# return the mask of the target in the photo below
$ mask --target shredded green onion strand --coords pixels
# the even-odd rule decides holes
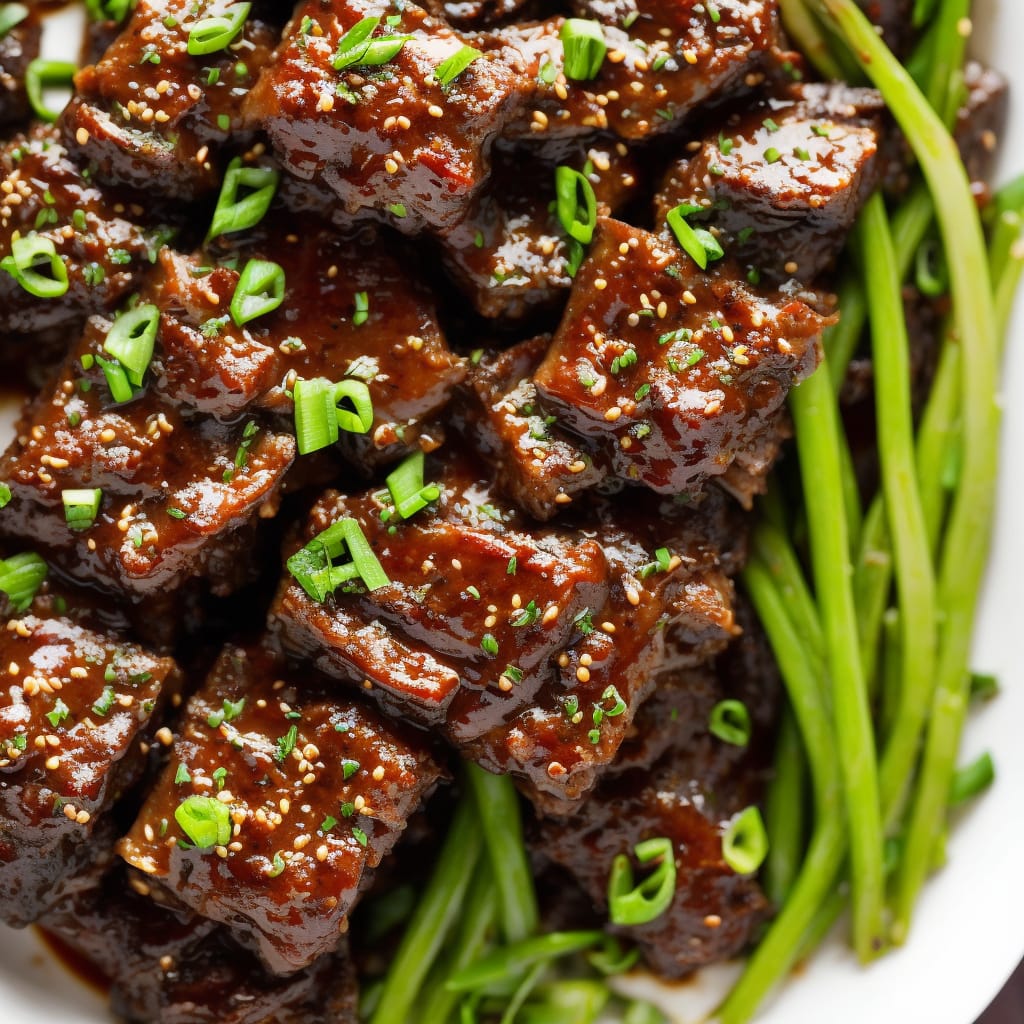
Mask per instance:
[[[71,530],[82,530],[87,529],[93,525],[97,516],[102,498],[102,488],[91,488],[89,489],[63,489],[62,494],[62,501],[64,509],[66,523]]]
[[[0,38],[4,37],[15,27],[27,18],[29,14],[29,10],[23,3],[9,2],[0,6]]]
[[[689,204],[679,204],[668,213],[667,222],[679,244],[702,270],[706,269],[709,262],[724,257],[724,251],[716,238],[706,229],[692,227],[685,218],[692,213],[698,212],[702,208]]]
[[[522,971],[540,963],[548,962],[598,946],[605,937],[602,931],[588,931],[554,932],[526,939],[500,949],[453,975],[448,981],[446,986],[450,991],[463,992],[478,990],[517,975]]]
[[[574,18],[568,18],[563,25],[560,35],[564,53],[564,73],[568,79],[579,81],[591,80],[597,76],[603,64],[607,50],[601,24],[593,20]]]
[[[387,63],[397,55],[411,36],[389,33],[373,38],[372,34],[380,23],[380,17],[367,17],[362,19],[343,35],[339,42],[333,64],[335,70],[343,70],[350,67],[365,66],[377,66]]]
[[[279,308],[283,301],[285,290],[285,274],[283,268],[276,262],[254,258],[248,260],[238,280],[230,305],[230,313],[236,325],[240,327],[257,318],[270,313]]]
[[[743,747],[747,746],[750,740],[752,728],[750,714],[745,704],[741,701],[734,699],[726,699],[716,704],[709,717],[709,730],[713,735],[730,744]]]
[[[33,552],[23,552],[0,561],[0,590],[7,595],[13,609],[18,612],[23,612],[29,607],[48,573],[48,566],[42,558]]]
[[[752,874],[758,870],[768,853],[768,837],[760,811],[756,806],[750,806],[738,814],[730,824],[722,839],[722,855],[724,860],[736,873],[744,875]]]
[[[560,166],[555,169],[556,211],[560,224],[569,236],[585,246],[592,241],[597,221],[597,202],[593,186],[585,175],[567,166]]]
[[[626,854],[620,854],[614,859],[608,885],[608,897],[610,920],[617,925],[634,925],[647,923],[662,915],[670,906],[675,895],[676,877],[675,853],[672,840],[665,836],[643,840],[634,847],[634,855],[643,866],[657,861],[656,868],[644,879],[636,885],[631,860]]]
[[[258,224],[265,215],[276,192],[280,177],[277,171],[268,167],[253,167],[243,166],[240,157],[236,157],[228,165],[207,238],[245,230]]]
[[[481,52],[468,45],[464,45],[435,68],[434,75],[435,79],[444,91],[448,90],[459,76],[475,61],[483,56]]]
[[[136,387],[141,387],[153,355],[156,335],[160,324],[160,311],[154,304],[142,304],[122,313],[116,318],[103,343],[104,350],[118,361],[123,368],[130,383]]]
[[[187,44],[187,53],[192,56],[202,56],[211,54],[227,48],[243,29],[251,9],[251,2],[241,2],[228,7],[222,16],[216,16],[203,19],[193,25],[189,32]]]
[[[11,253],[0,261],[0,267],[14,278],[25,292],[39,298],[58,298],[67,292],[69,284],[66,266],[56,251],[55,244],[51,239],[34,233],[30,233],[11,242]],[[43,267],[49,270],[48,274],[42,272]]]
[[[37,117],[49,123],[56,121],[61,110],[53,110],[46,106],[44,95],[44,89],[52,87],[71,87],[78,68],[74,63],[36,58],[30,62],[25,72],[25,89],[30,104]]]

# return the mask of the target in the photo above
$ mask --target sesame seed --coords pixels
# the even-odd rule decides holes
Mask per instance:
[[[155,734],[155,738],[162,746],[170,746],[173,741],[173,733],[168,727],[164,726],[159,729]]]
[[[580,658],[580,664],[584,666],[589,668],[592,664],[593,660],[592,656],[588,653],[583,653]]]
[[[293,847],[296,851],[304,849],[311,841],[311,835],[306,834],[296,837],[293,843]]]
[[[385,775],[385,769],[383,765],[377,765],[372,774],[373,779],[378,782],[382,781]]]
[[[684,303],[688,305],[692,305],[696,304],[697,300],[693,293],[688,289],[683,292],[682,298]]]
[[[635,587],[627,587],[625,591],[625,595],[629,603],[634,606],[638,606],[640,602],[640,593]]]
[[[56,770],[60,765],[60,760],[58,756],[54,755],[49,758],[45,761],[45,766],[47,770],[52,771]]]
[[[615,422],[622,416],[622,410],[618,406],[614,406],[605,411],[604,419],[609,422]]]
[[[554,503],[562,505],[572,503],[572,497],[564,492],[561,492],[554,497]]]
[[[408,130],[411,126],[411,121],[406,115],[400,115],[396,118],[396,122],[399,128],[403,130]],[[431,115],[435,117],[439,115]]]
[[[605,290],[607,287],[607,280],[603,278],[598,278],[594,280],[594,286],[596,290],[601,291]]]
[[[557,605],[551,605],[545,612],[542,618],[542,623],[547,624],[557,619],[559,613],[559,609]]]
[[[394,159],[389,157],[385,162],[384,167],[388,174],[393,174],[397,173],[399,169],[399,165]]]
[[[316,851],[316,859],[320,862],[324,862],[327,858],[330,850],[326,844],[321,844]]]
[[[722,920],[720,916],[716,914],[710,914],[705,917],[703,922],[706,927],[713,929],[720,927]]]
[[[604,621],[606,622],[601,623],[601,628],[605,633],[613,634],[616,630],[615,624],[609,621]]]
[[[428,109],[429,115],[435,118],[439,118],[443,117],[444,112],[442,108],[436,104],[432,104]]]
[[[577,459],[567,467],[571,473],[577,474],[584,471],[586,468],[586,463],[582,460]]]

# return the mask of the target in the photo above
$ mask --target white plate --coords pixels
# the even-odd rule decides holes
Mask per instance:
[[[1024,404],[1008,400],[1024,390],[1024,310],[1016,316],[1004,377],[1005,415],[1001,485],[995,545],[975,643],[974,668],[997,673],[1004,689],[999,699],[973,714],[965,739],[964,761],[990,749],[999,773],[994,788],[959,817],[948,845],[949,863],[926,888],[908,945],[866,969],[860,968],[837,937],[785,987],[758,1020],[768,1024],[971,1024],[998,992],[1024,954],[1024,739],[1024,666],[1017,642],[1024,637],[1024,532],[1019,525],[1024,504],[1024,482],[1013,446],[1024,445]],[[32,931],[16,932],[0,927],[0,1001],[6,1021],[32,1020],[65,1024],[110,1024],[104,999],[74,979],[53,957]],[[1024,69],[1019,42],[1024,38],[1024,5],[1014,0],[975,0],[975,51],[1010,78],[1013,90],[1011,125],[1001,155],[1001,179],[1024,169]],[[668,996],[680,1024],[691,1024],[714,1002],[733,970],[727,966],[704,972]]]

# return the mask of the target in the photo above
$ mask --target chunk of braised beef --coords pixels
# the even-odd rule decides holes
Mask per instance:
[[[120,1019],[141,1024],[281,1024],[356,1024],[356,982],[344,948],[285,978],[268,974],[251,952],[235,943],[225,929],[186,911],[175,911],[155,905],[144,893],[144,884],[116,864],[91,872],[42,919],[42,926],[94,966],[110,983],[111,1007]]]
[[[40,298],[26,290],[10,272],[0,270],[0,330],[7,332],[36,332],[57,327],[65,329],[82,321],[87,315],[109,309],[135,287],[169,229],[154,224],[151,214],[136,195],[113,195],[98,187],[71,159],[54,128],[39,125],[26,134],[16,136],[0,150],[0,173],[4,189],[0,203],[0,259],[9,256],[14,239],[35,233],[52,243],[68,277],[67,292],[57,298]]]
[[[550,336],[541,335],[501,352],[489,352],[482,355],[466,381],[453,420],[464,438],[494,470],[496,483],[503,493],[536,519],[546,522],[582,493],[599,485],[606,478],[606,469],[560,431],[540,407],[531,377],[547,350]]]
[[[809,283],[833,265],[864,201],[878,185],[883,168],[878,154],[883,104],[877,91],[836,84],[793,84],[777,97],[765,99],[748,111],[733,115],[702,142],[697,153],[673,166],[656,198],[657,218],[664,231],[667,214],[679,204],[701,208],[687,217],[694,224],[713,228],[728,255],[770,281],[783,281],[794,277]]]
[[[663,836],[671,839],[677,866],[676,892],[670,908],[648,924],[609,927],[638,944],[650,968],[666,978],[681,978],[700,966],[736,955],[754,936],[771,909],[754,876],[737,874],[722,857],[722,837],[736,814],[763,799],[778,704],[778,676],[756,624],[743,615],[746,632],[717,662],[713,676],[701,671],[664,676],[636,719],[636,732],[623,746],[620,766],[600,784],[571,818],[545,820],[538,829],[538,848],[554,862],[572,873],[599,910],[607,913],[607,889],[613,861],[618,854],[632,855],[637,842]],[[715,702],[726,697],[744,700],[753,722],[752,740],[747,748],[730,744],[709,733],[707,717]]]
[[[224,15],[233,5],[231,0],[203,0],[198,6],[190,0],[140,0],[121,32],[96,63],[79,70],[75,78],[75,94],[60,118],[66,145],[93,168],[99,180],[185,200],[196,199],[218,188],[226,142],[245,143],[241,122],[241,103],[266,63],[277,40],[276,30],[253,15],[248,18],[238,37],[222,50],[197,56],[188,54],[189,31],[201,20]]]
[[[342,216],[370,211],[404,232],[450,227],[461,220],[488,172],[490,147],[518,101],[521,77],[499,58],[482,54],[448,83],[437,81],[437,69],[466,45],[462,36],[412,3],[402,3],[400,12],[377,0],[306,0],[299,4],[272,61],[244,104],[247,122],[266,131],[279,158],[291,174],[334,198],[335,213]],[[380,18],[376,36],[405,40],[384,64],[361,64],[345,35],[368,17]]]
[[[227,647],[201,689],[189,701],[167,765],[118,851],[124,859],[183,906],[227,926],[238,940],[253,949],[272,972],[284,974],[300,970],[336,948],[348,915],[368,880],[368,874],[393,847],[409,817],[442,774],[423,736],[413,736],[305,671],[297,676],[262,648]],[[207,841],[187,827],[187,808],[198,803],[217,828]]]
[[[707,481],[722,476],[739,455],[766,434],[774,435],[787,391],[816,367],[821,328],[828,322],[799,298],[782,293],[756,292],[739,280],[740,271],[728,261],[713,263],[703,272],[674,241],[607,219],[600,219],[589,254],[576,277],[566,312],[545,358],[533,376],[543,410],[556,417],[557,425],[603,453],[617,477],[666,493],[699,494]]]
[[[176,667],[169,659],[154,657],[138,647],[86,630],[66,619],[11,613],[0,635],[0,651],[9,679],[0,696],[0,916],[9,924],[23,926],[37,919],[63,892],[68,882],[103,852],[111,807],[142,775],[147,744],[156,729],[165,700],[181,686]]]
[[[26,16],[0,36],[0,124],[7,125],[23,123],[28,120],[31,110],[25,85],[26,72],[31,61],[39,56],[42,33],[42,22],[37,8],[30,7]]]
[[[516,52],[515,60],[534,90],[506,134],[543,141],[606,130],[626,139],[641,139],[672,131],[699,106],[744,91],[763,78],[762,60],[780,40],[775,0],[728,0],[714,4],[714,13],[698,0],[639,0],[612,4],[601,0],[582,0],[574,5],[578,16],[600,21],[608,52],[595,78],[588,80],[567,79],[560,33],[565,20],[559,17],[536,23],[510,26],[493,32],[493,42]]]
[[[482,316],[504,319],[520,318],[550,307],[562,299],[572,283],[570,264],[575,254],[555,211],[555,164],[536,157],[522,148],[497,151],[491,178],[464,221],[440,237],[445,266]],[[600,213],[610,215],[622,208],[637,192],[640,176],[638,162],[621,143],[570,144],[558,163],[585,172],[594,190]]]
[[[174,589],[191,576],[207,576],[214,561],[221,570],[232,564],[232,573],[218,572],[211,582],[215,591],[226,594],[245,578],[252,541],[248,532],[257,517],[275,515],[279,489],[295,455],[295,437],[274,431],[254,416],[225,423],[163,398],[151,388],[143,388],[124,404],[113,401],[100,361],[110,357],[102,347],[111,321],[92,317],[52,388],[45,390],[26,410],[18,431],[0,461],[0,478],[13,492],[1,525],[6,534],[46,545],[66,576],[121,594],[131,600]],[[65,519],[64,490],[102,489],[98,515],[85,529],[72,529]],[[216,557],[225,544],[232,555],[226,560]]]
[[[422,6],[432,15],[447,22],[455,28],[463,30],[476,30],[523,18],[543,4],[537,0],[424,0]]]
[[[913,22],[914,0],[854,0],[873,23],[879,27],[888,46],[898,54],[905,54],[916,34]]]
[[[964,73],[964,86],[967,91],[966,99],[958,111],[954,134],[976,197],[981,202],[986,202],[989,197],[989,182],[993,169],[997,147],[1006,126],[1009,108],[1009,90],[1007,81],[1000,73],[975,61],[968,61]]]

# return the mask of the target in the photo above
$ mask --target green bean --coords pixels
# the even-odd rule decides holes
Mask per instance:
[[[787,708],[784,712],[777,737],[774,764],[774,776],[768,791],[766,802],[766,825],[769,843],[768,855],[763,874],[763,884],[767,895],[777,907],[783,905],[798,874],[805,850],[806,827],[805,790],[807,769],[799,733],[791,711]]]
[[[812,569],[826,643],[837,747],[844,781],[846,814],[850,835],[853,944],[863,962],[873,957],[882,941],[882,831],[874,737],[860,652],[851,577],[849,534],[842,504],[838,438],[841,432],[835,400],[827,373],[820,369],[790,394],[808,521]]]
[[[446,983],[448,990],[456,992],[474,991],[516,975],[528,968],[588,949],[602,942],[605,934],[600,931],[554,932],[524,940],[501,948],[454,974]]]
[[[790,618],[787,606],[764,562],[755,553],[744,570],[743,583],[763,625],[782,675],[807,755],[810,776],[814,790],[815,825],[806,856],[789,897],[746,964],[744,972],[715,1015],[722,1024],[743,1024],[750,1019],[769,990],[789,973],[805,935],[817,911],[834,886],[845,855],[847,834],[843,818],[841,773],[837,759],[833,723],[817,671],[807,657],[807,651]]]
[[[852,0],[818,0],[834,17],[839,30],[890,108],[915,153],[933,195],[943,197],[935,208],[950,271],[955,324],[962,348],[963,470],[943,541],[938,578],[939,606],[944,615],[934,699],[918,786],[911,809],[904,856],[898,878],[893,937],[898,941],[905,939],[914,902],[928,872],[935,844],[943,826],[948,792],[967,703],[968,661],[974,616],[990,543],[996,478],[999,413],[995,398],[997,379],[997,324],[981,228],[966,172],[946,126]]]
[[[875,403],[883,493],[887,511],[888,532],[894,552],[895,579],[900,605],[902,668],[898,706],[891,733],[883,751],[879,771],[879,797],[883,809],[897,805],[908,783],[917,756],[933,686],[936,644],[936,589],[917,479],[911,392],[910,345],[903,310],[902,289],[882,195],[876,194],[866,203],[855,234],[869,301],[876,392]]]
[[[518,795],[510,777],[491,774],[473,764],[467,764],[465,775],[474,797],[500,898],[502,931],[507,942],[518,942],[536,931],[539,914],[533,880],[523,839]]]
[[[372,1024],[408,1024],[412,1009],[419,997],[421,984],[431,967],[463,906],[464,897],[482,848],[474,807],[471,800],[463,798],[458,806],[435,867],[388,970],[381,996],[371,1019]]]

